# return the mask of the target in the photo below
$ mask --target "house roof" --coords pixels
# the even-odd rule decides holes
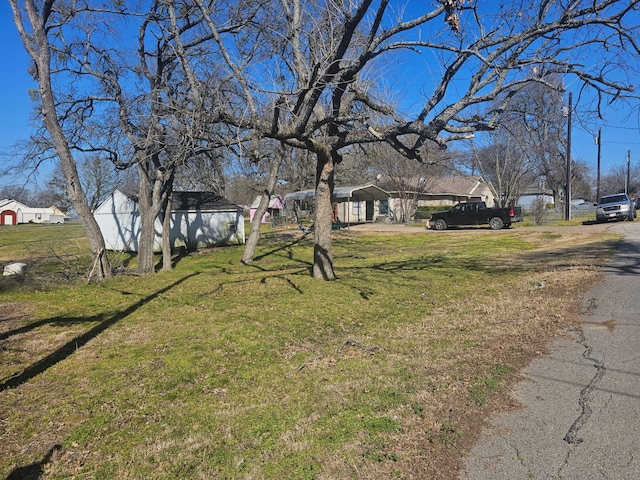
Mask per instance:
[[[401,191],[413,192],[425,197],[442,196],[451,196],[468,198],[485,196],[487,187],[495,197],[495,194],[492,185],[484,180],[481,176],[463,176],[441,177],[432,177],[426,178],[417,176],[403,178],[404,190],[398,190],[399,187],[388,181],[382,185],[385,190],[393,193],[397,193]]]
[[[363,185],[361,186],[342,186],[334,188],[333,197],[333,201],[356,201],[381,200],[389,198],[389,194],[385,191],[374,185]],[[296,200],[300,201],[311,200],[315,198],[315,189],[309,189],[287,194],[284,201],[292,201]]]
[[[25,209],[29,209],[31,208],[27,206],[20,202],[10,199],[2,199],[4,200],[0,200],[0,208],[8,208]]]
[[[488,184],[479,176],[457,176],[453,177],[444,177],[435,179],[433,183],[428,190],[429,193],[436,194],[459,194],[472,196],[481,194]]]
[[[533,184],[524,188],[522,192],[522,196],[529,195],[553,195],[553,190],[539,185]]]

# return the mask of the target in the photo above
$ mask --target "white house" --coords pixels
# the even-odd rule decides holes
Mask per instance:
[[[437,207],[448,208],[458,203],[468,201],[483,201],[489,206],[495,206],[497,202],[497,195],[491,183],[486,181],[480,176],[451,176],[447,177],[434,177],[430,178],[408,177],[402,179],[401,186],[399,181],[394,182],[384,179],[380,184],[389,194],[388,213],[394,221],[405,221],[411,218],[418,207]],[[384,208],[383,202],[380,208]],[[399,186],[403,190],[398,190]]]
[[[15,225],[23,223],[38,223],[57,224],[64,223],[65,218],[65,214],[56,207],[52,206],[47,208],[32,208],[14,200],[6,199],[0,201],[0,225]]]
[[[536,200],[542,200],[545,205],[553,205],[555,204],[553,192],[552,190],[544,187],[544,185],[531,185],[525,188],[518,200],[518,205],[524,209],[532,209],[533,205]]]
[[[185,248],[189,250],[205,247],[229,244],[241,244],[245,242],[244,220],[242,207],[232,204],[227,200],[211,192],[173,192],[171,199],[172,204],[170,240],[172,248]],[[94,215],[103,235],[107,249],[118,251],[137,251],[140,234],[140,213],[137,198],[116,190],[94,211]],[[154,246],[154,251],[161,251],[162,239],[162,224],[160,219],[156,219],[155,227],[156,235]]]

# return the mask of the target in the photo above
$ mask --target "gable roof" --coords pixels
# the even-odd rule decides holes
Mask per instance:
[[[436,194],[453,194],[474,196],[481,195],[483,190],[489,185],[481,176],[456,176],[454,177],[443,177],[434,179],[433,183],[428,190],[429,193]]]
[[[285,204],[284,199],[279,195],[271,195],[269,201],[268,208],[284,208]],[[255,209],[258,208],[263,196],[262,195],[258,195],[250,206],[251,209]]]
[[[6,209],[8,208],[19,209],[28,210],[31,208],[20,202],[10,199],[2,199],[4,200],[0,200],[0,208]]]

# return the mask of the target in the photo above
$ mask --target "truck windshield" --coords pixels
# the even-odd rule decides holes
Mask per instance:
[[[603,197],[600,199],[599,204],[615,203],[622,202],[627,202],[628,198],[623,194],[619,194],[621,195],[614,195]]]

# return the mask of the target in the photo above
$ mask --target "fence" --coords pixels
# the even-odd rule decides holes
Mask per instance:
[[[595,221],[595,206],[588,206],[590,207],[576,208],[572,208],[571,213],[571,217],[573,220],[577,220],[585,222],[588,221]],[[542,217],[540,225],[546,225],[564,221],[566,215],[564,210],[557,209],[546,209]],[[527,209],[522,209],[523,223],[535,224],[533,210]]]

